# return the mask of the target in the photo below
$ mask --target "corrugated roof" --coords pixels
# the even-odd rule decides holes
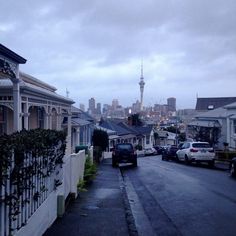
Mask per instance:
[[[189,126],[193,126],[206,127],[221,127],[221,126],[218,121],[202,120],[195,120],[197,121],[193,121],[187,125]]]
[[[146,135],[150,135],[150,134],[153,129],[152,127],[146,126],[135,126],[134,128],[139,134]]]
[[[20,89],[25,89],[29,91],[32,91],[36,94],[40,94],[48,96],[52,98],[54,98],[58,100],[62,100],[67,103],[73,104],[74,102],[72,99],[62,96],[58,94],[57,93],[44,88],[36,86],[36,85],[29,83],[26,82],[22,80],[20,80]],[[0,87],[3,88],[11,88],[13,85],[10,79],[1,79],[0,82]]]
[[[27,60],[14,52],[8,48],[1,44],[0,45],[0,54],[6,57],[19,64],[23,64],[26,63]]]
[[[211,111],[201,113],[195,116],[197,118],[225,118],[232,114],[232,111],[226,109],[222,107],[221,107],[219,108],[218,108],[214,110],[209,110]],[[233,113],[235,113],[234,111]]]
[[[100,126],[108,129],[113,130],[117,132],[117,135],[123,135],[130,134],[131,132],[118,124],[116,124],[116,123],[109,120],[110,121],[106,120],[103,120],[100,124]]]
[[[21,71],[20,72],[20,79],[21,79],[27,83],[35,85],[51,91],[54,92],[57,90],[55,87],[44,82],[43,81],[36,78],[32,76]]]
[[[194,108],[198,111],[206,111],[211,109],[215,109],[221,107],[222,107],[231,103],[232,103],[236,102],[236,97],[213,97],[209,98],[197,98],[196,108]]]
[[[72,125],[84,126],[90,124],[91,124],[91,122],[78,118],[72,118],[71,121],[72,121]]]

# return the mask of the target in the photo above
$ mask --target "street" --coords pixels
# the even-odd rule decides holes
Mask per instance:
[[[121,167],[121,171],[125,185],[130,205],[139,235],[208,235],[224,235],[231,236],[236,235],[236,180],[229,177],[229,172],[201,166],[192,165],[188,166],[181,163],[162,161],[160,156],[145,157],[138,158],[138,168]]]

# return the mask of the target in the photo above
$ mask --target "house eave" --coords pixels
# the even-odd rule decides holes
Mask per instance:
[[[27,60],[14,52],[8,48],[1,44],[0,45],[0,54],[6,57],[19,64],[25,64]]]

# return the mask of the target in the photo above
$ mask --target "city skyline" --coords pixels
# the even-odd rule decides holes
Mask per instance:
[[[101,103],[99,100],[94,97],[90,98],[89,98],[87,102],[87,107],[86,104],[80,103],[79,106],[81,110],[86,111],[93,113],[96,113],[98,108],[99,112],[100,110],[101,109],[109,107],[114,110],[121,107],[122,108],[131,108],[136,106],[135,112],[137,113],[141,112],[140,109],[140,101],[138,100],[134,103],[128,104],[127,106],[120,103],[119,99],[115,98],[114,98],[109,102],[105,103]],[[145,109],[147,109],[151,107],[154,108],[157,106],[168,106],[170,109],[170,111],[176,111],[176,98],[172,97],[168,97],[170,98],[167,98],[165,103],[155,103],[149,106],[144,106]]]
[[[163,103],[168,97],[175,97],[177,101],[177,108],[194,108],[196,103],[196,97],[235,97],[236,53],[235,43],[236,37],[236,31],[234,24],[236,17],[236,1],[208,0],[191,1],[185,0],[179,2],[169,0],[165,1],[158,0],[138,1],[82,1],[78,0],[58,1],[50,1],[43,0],[38,2],[23,0],[18,2],[10,1],[1,1],[0,42],[4,45],[27,59],[27,63],[19,68],[24,72],[33,76],[57,88],[57,93],[69,97],[75,101],[77,106],[82,103],[87,105],[87,100],[92,97],[96,97],[101,103],[108,103],[113,97],[119,99],[120,103],[126,106],[140,100],[140,89],[138,84],[140,80],[140,62],[142,58],[145,70],[145,89],[143,102],[144,106]]]

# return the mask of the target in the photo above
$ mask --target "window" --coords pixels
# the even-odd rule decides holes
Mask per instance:
[[[209,143],[193,143],[192,146],[196,148],[210,148],[210,147]]]
[[[43,107],[39,107],[38,110],[38,122],[39,128],[44,128],[44,108]]]
[[[56,130],[57,128],[57,113],[55,109],[52,109],[52,129]]]
[[[190,143],[184,143],[182,147],[184,149],[185,149],[190,147]]]
[[[133,150],[133,146],[130,144],[118,144],[117,146],[117,150],[121,151],[122,150],[129,150],[129,151]]]
[[[147,135],[146,138],[146,144],[149,144],[150,142],[150,135]]]
[[[235,135],[236,133],[236,120],[233,120],[233,131]]]
[[[0,135],[6,133],[6,107],[2,106],[0,106]]]

